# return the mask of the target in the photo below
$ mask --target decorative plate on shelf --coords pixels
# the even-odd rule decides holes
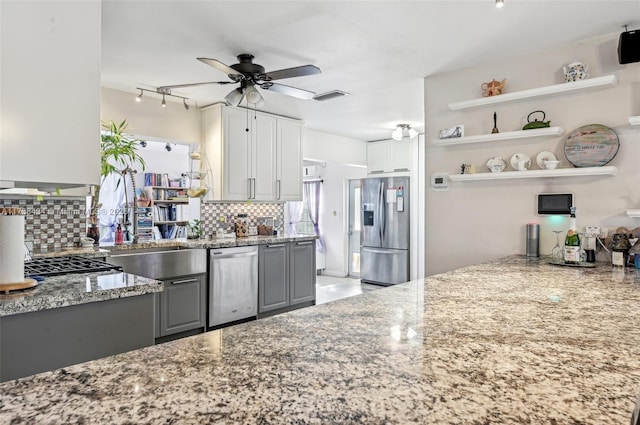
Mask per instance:
[[[525,153],[516,153],[511,157],[510,162],[510,163],[514,170],[518,170],[522,171],[528,169],[531,165],[531,161],[529,156]],[[518,164],[520,161],[524,161],[524,168],[520,168],[519,169]]]
[[[619,142],[618,137],[614,130],[606,126],[598,124],[590,124],[574,130],[570,133],[565,141],[564,147],[567,160],[576,167],[586,167],[603,166],[610,162],[618,152],[619,146]]]
[[[544,162],[547,161],[556,161],[557,159],[554,153],[549,151],[541,151],[536,157],[536,162],[539,168],[544,169],[545,169]]]
[[[506,162],[500,157],[493,157],[488,160],[486,164],[490,171],[493,172],[499,172],[503,171],[506,166]]]

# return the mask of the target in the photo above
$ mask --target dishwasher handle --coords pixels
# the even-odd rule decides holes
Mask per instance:
[[[218,259],[227,258],[238,258],[255,256],[259,255],[257,251],[246,252],[236,253],[229,253],[219,252],[213,251],[211,254],[215,256],[214,260]]]

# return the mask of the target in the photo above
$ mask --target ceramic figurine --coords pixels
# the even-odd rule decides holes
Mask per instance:
[[[481,84],[482,93],[483,97],[493,96],[502,94],[503,89],[506,81],[504,78],[501,82],[494,80],[490,82]]]

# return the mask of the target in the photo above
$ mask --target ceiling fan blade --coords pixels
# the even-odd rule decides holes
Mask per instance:
[[[234,69],[215,59],[203,58],[198,58],[196,59],[223,72],[228,75],[241,75]]]
[[[198,86],[212,84],[235,84],[235,82],[231,81],[225,81],[217,82],[212,82],[190,83],[185,84],[169,85],[158,87],[159,90],[166,89],[184,88],[187,87]]]
[[[278,70],[266,73],[266,76],[273,80],[304,76],[312,75],[321,73],[321,70],[317,67],[313,65],[305,65],[303,66],[295,67],[286,69]]]
[[[267,90],[276,92],[290,96],[301,99],[308,100],[312,99],[316,94],[313,92],[280,84],[274,83],[265,90]]]

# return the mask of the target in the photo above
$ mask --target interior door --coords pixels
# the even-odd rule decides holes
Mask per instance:
[[[348,224],[348,257],[347,261],[349,266],[348,272],[350,276],[360,278],[360,248],[361,226],[361,219],[362,215],[361,208],[361,179],[356,180],[349,180],[349,201]]]

